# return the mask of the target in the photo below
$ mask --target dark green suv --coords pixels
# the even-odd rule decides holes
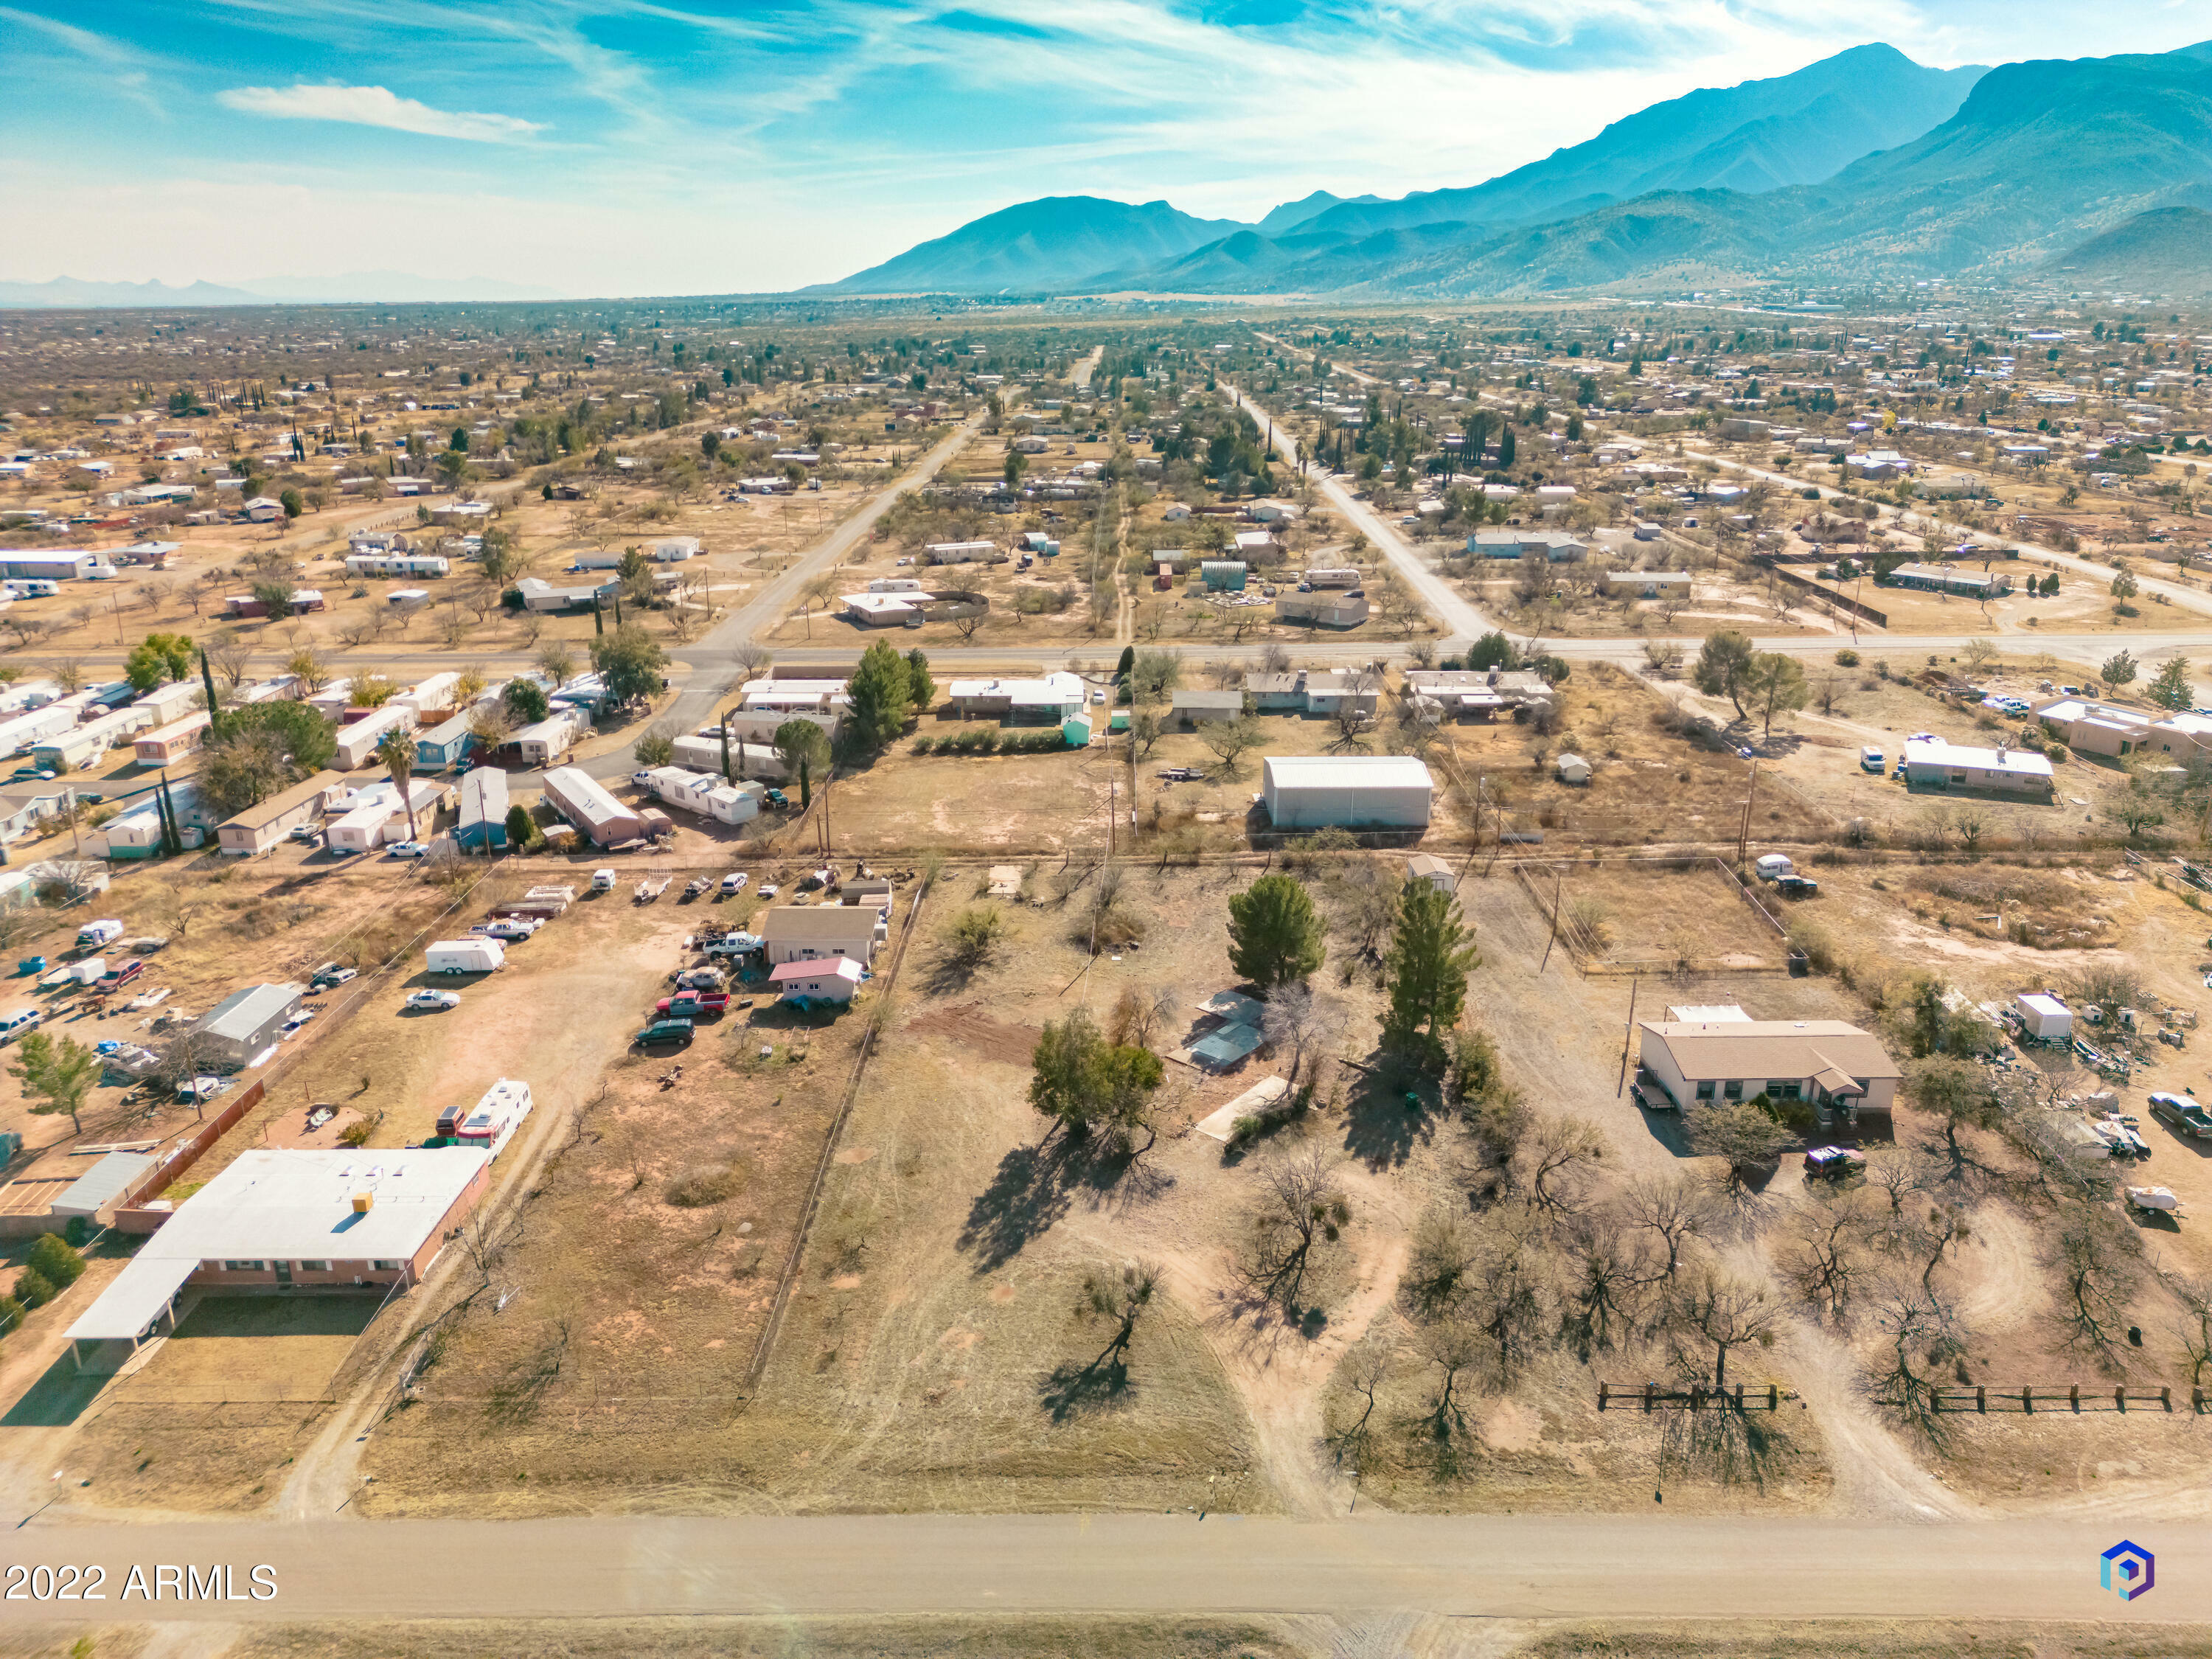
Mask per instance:
[[[637,1034],[633,1042],[639,1047],[653,1047],[665,1045],[688,1047],[693,1040],[695,1034],[693,1024],[686,1019],[665,1019],[656,1021]]]

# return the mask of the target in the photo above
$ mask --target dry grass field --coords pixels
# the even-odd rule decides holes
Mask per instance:
[[[617,945],[579,945],[605,967],[598,983],[557,977],[558,997],[523,987],[490,1018],[516,1021],[535,1006],[534,1063],[561,1079],[552,1156],[492,1261],[459,1264],[453,1291],[473,1298],[432,1337],[417,1399],[386,1421],[369,1448],[377,1513],[564,1511],[610,1503],[684,1506],[741,1480],[726,1449],[726,1434],[832,1116],[858,1049],[873,992],[844,1016],[804,1016],[762,1002],[706,1026],[681,1054],[623,1052],[678,962],[678,935],[706,913],[661,903],[649,928],[612,898],[600,901]],[[658,1079],[680,1063],[681,1080],[665,1089]]]

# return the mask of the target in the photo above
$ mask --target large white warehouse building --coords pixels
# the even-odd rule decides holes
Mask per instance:
[[[1426,764],[1412,757],[1268,757],[1263,765],[1263,797],[1273,826],[1279,830],[1321,829],[1325,827],[1408,829],[1426,827],[1431,821],[1433,781]]]

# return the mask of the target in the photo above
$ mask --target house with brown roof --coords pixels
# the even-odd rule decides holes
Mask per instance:
[[[1679,1108],[1749,1099],[1763,1094],[1774,1101],[1809,1101],[1825,1115],[1891,1111],[1902,1071],[1874,1036],[1845,1022],[1828,1020],[1782,1021],[1729,1019],[1641,1022],[1641,1082],[1656,1085]]]

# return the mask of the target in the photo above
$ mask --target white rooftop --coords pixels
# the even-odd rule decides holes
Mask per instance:
[[[1904,747],[1906,764],[1947,765],[2048,779],[2053,775],[2051,763],[2045,756],[2024,750],[2005,750],[1954,744],[1942,739],[1909,739]]]
[[[243,1154],[178,1208],[65,1334],[65,1340],[137,1338],[160,1315],[167,1301],[202,1262],[228,1259],[395,1260],[413,1257],[434,1233],[490,1157],[475,1148],[378,1151],[252,1150]],[[352,1200],[363,1192],[374,1197],[367,1213],[356,1212]]]
[[[1274,786],[1316,788],[1434,787],[1432,777],[1427,766],[1417,757],[1405,756],[1301,756],[1265,757],[1264,766],[1269,780]]]

